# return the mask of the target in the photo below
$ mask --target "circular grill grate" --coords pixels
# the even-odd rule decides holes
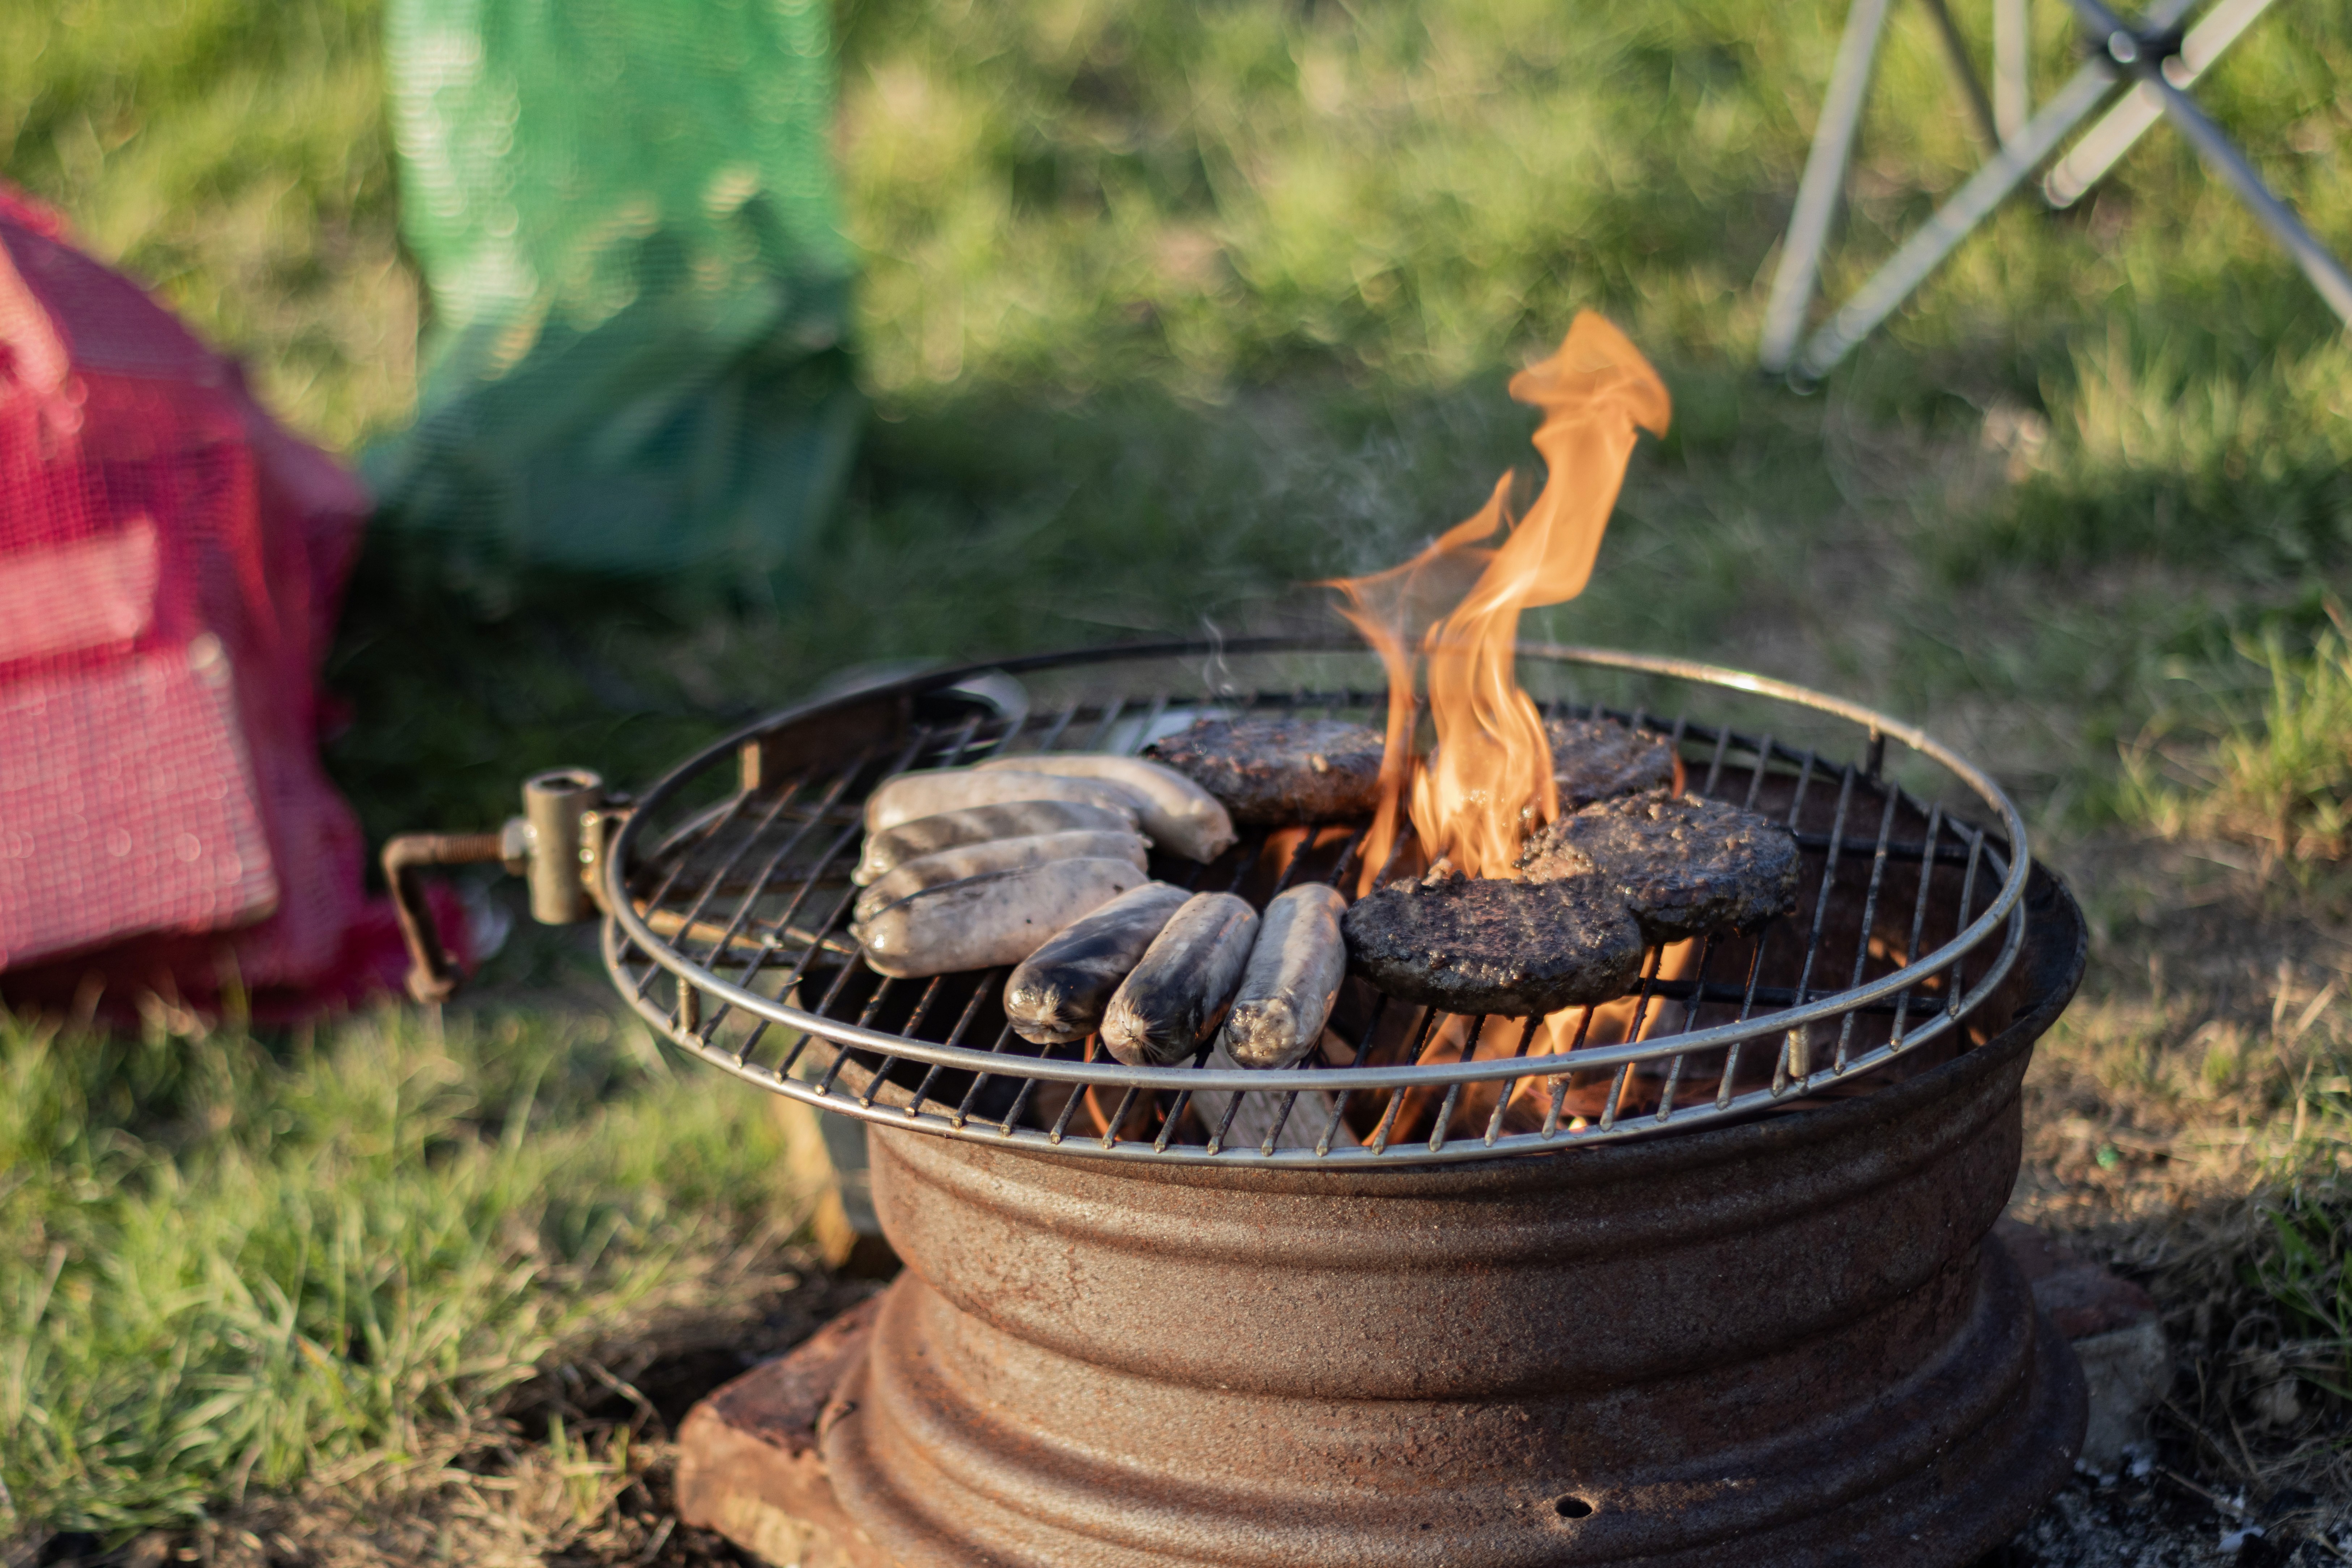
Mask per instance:
[[[1108,1158],[1308,1166],[1421,1163],[1570,1148],[1797,1108],[1935,1066],[1985,1036],[1992,999],[2023,938],[2027,855],[2020,814],[1984,773],[1918,731],[1842,700],[1732,670],[1653,657],[1548,647],[1522,648],[1522,679],[1548,714],[1611,717],[1672,738],[1694,791],[1780,817],[1804,854],[1798,910],[1749,935],[1723,934],[1646,953],[1639,986],[1622,1001],[1541,1019],[1455,1017],[1382,997],[1351,980],[1318,1052],[1289,1070],[1248,1070],[1207,1058],[1188,1066],[1133,1068],[1079,1044],[1037,1048],[1006,1026],[1000,1000],[1006,970],[889,981],[865,966],[847,931],[864,795],[890,773],[1036,751],[1134,751],[1207,713],[1287,710],[1382,721],[1377,663],[1322,641],[1269,640],[1048,656],[879,685],[786,711],[691,759],[647,792],[603,857],[605,961],[625,1000],[676,1044],[747,1082],[836,1111],[952,1136]],[[1260,904],[1303,878],[1354,886],[1363,823],[1250,830],[1213,865],[1153,857],[1153,875],[1192,889],[1233,890]],[[1630,679],[1705,695],[1769,719],[1749,729],[1577,701],[1578,685]]]

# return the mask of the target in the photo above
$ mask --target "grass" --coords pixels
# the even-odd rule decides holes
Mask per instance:
[[[728,600],[574,584],[490,599],[389,535],[371,542],[328,678],[351,711],[328,756],[371,833],[496,823],[527,772],[584,762],[627,784],[847,665],[950,658],[1167,632],[1329,624],[1309,581],[1387,563],[1474,507],[1530,428],[1500,384],[1588,304],[1612,313],[1659,363],[1677,402],[1674,432],[1640,451],[1591,594],[1528,632],[1727,658],[1880,702],[1998,762],[2084,892],[2099,935],[2090,990],[2035,1068],[2035,1159],[2052,1218],[2095,1230],[2179,1299],[2221,1303],[2181,1328],[2210,1368],[2342,1337],[2334,1234],[2347,1020],[2343,986],[2287,1038],[2343,963],[2316,932],[2336,928],[2350,668],[2328,615],[2352,557],[2346,340],[2291,267],[2164,129],[2075,213],[2009,207],[1811,399],[1749,374],[1761,303],[1843,5],[1539,5],[1527,0],[1135,5],[842,0],[839,160],[860,285],[860,374],[877,411],[842,516],[778,596]],[[527,988],[512,1008],[430,1024],[394,1012],[270,1040],[231,1026],[117,1041],[19,1021],[0,1034],[0,1462],[17,1526],[127,1533],[334,1486],[341,1498],[529,1426],[492,1468],[587,1507],[633,1465],[535,1415],[591,1329],[652,1339],[679,1292],[731,1291],[772,1259],[774,1136],[761,1113]],[[408,417],[424,295],[398,244],[375,5],[61,0],[0,9],[0,174],[63,205],[82,237],[247,362],[265,401],[310,437],[348,452]],[[2351,15],[2305,6],[2267,16],[2198,90],[2322,237],[2352,237]],[[1921,7],[1895,7],[1825,292],[1851,290],[1977,155]],[[2063,6],[2036,7],[2041,89],[2073,67]],[[2220,1429],[2284,1376],[2248,1373],[2188,1417]],[[2314,1393],[2274,1436],[2326,1445],[2332,1405]],[[2263,879],[2259,845],[2317,869]],[[2194,1247],[2166,1226],[2182,1211],[2210,1226]]]
[[[1841,6],[1780,7],[1769,28],[1729,0],[1568,11],[1500,0],[1429,5],[985,6],[855,0],[840,11],[844,206],[862,260],[861,373],[878,410],[849,506],[784,598],[730,615],[563,589],[552,605],[480,604],[395,540],[378,539],[332,672],[359,717],[331,757],[373,833],[499,814],[517,768],[581,759],[641,779],[686,744],[847,664],[943,658],[1299,614],[1297,584],[1382,561],[1467,510],[1525,445],[1499,381],[1585,304],[1610,310],[1659,361],[1678,398],[1677,431],[1641,457],[1592,596],[1536,630],[1774,662],[1967,731],[1980,719],[2037,799],[2111,812],[2116,749],[2160,707],[2168,660],[2225,667],[2231,638],[2342,574],[2344,342],[2299,276],[2168,131],[2153,133],[2095,199],[2064,217],[2008,208],[1810,404],[1749,383],[1745,365]],[[249,354],[266,395],[301,428],[344,448],[404,417],[417,287],[398,254],[372,8],[80,0],[12,13],[0,86],[0,171],[64,202],[92,244],[146,278],[212,337]],[[2266,19],[2200,89],[2321,235],[2352,233],[2345,114],[2330,85],[2352,64],[2352,25],[2326,12]],[[1896,12],[1826,291],[1848,290],[1977,155],[1926,19]],[[2071,64],[2063,8],[2042,7],[2036,68],[2045,91]],[[1807,589],[1860,555],[1867,591],[1832,614]],[[1675,593],[1644,586],[1671,557]]]
[[[2347,1222],[2352,1218],[2343,1194],[2296,1188],[2269,1214],[2272,1247],[2256,1264],[2254,1284],[2282,1309],[2283,1340],[2296,1358],[2295,1373],[2316,1392],[2337,1400],[2352,1401],[2352,1255],[2346,1247]]]
[[[530,1382],[610,1351],[684,1308],[721,1321],[774,1279],[795,1195],[780,1187],[778,1137],[761,1105],[677,1077],[634,1026],[523,1013],[467,1018],[440,1032],[425,1016],[392,1009],[319,1034],[268,1042],[233,1026],[131,1039],[20,1020],[0,1031],[0,1469],[17,1524],[117,1536],[146,1526],[195,1523],[210,1510],[316,1475],[439,1468],[477,1447],[508,1439]]]
[[[2289,578],[2339,560],[2352,531],[2352,489],[2345,479],[2352,445],[2352,422],[2339,395],[2352,355],[2340,335],[2327,334],[2278,351],[2187,328],[2140,338],[2118,322],[2074,349],[2059,406],[2067,417],[2064,430],[2025,461],[2026,476],[2007,509],[1989,514],[1948,546],[1948,563],[1963,572],[1979,562],[2006,560],[2063,572],[2122,556],[2145,555],[2213,568],[2241,579]]]
[[[419,289],[397,246],[389,139],[381,109],[377,5],[367,1],[264,7],[214,0],[171,6],[110,0],[47,0],[0,12],[0,175],[62,204],[82,242],[147,283],[211,341],[246,353],[260,395],[312,437],[340,448],[406,416],[412,402]]]
[[[2189,1222],[2192,1239],[2158,1258],[2153,1276],[2167,1299],[2189,1305],[2176,1314],[2175,1329],[2199,1376],[2177,1395],[2179,1418],[2208,1453],[2207,1464],[2271,1492],[2288,1485],[2340,1496],[2352,1482],[2352,1257],[2346,1252],[2347,1223],[2352,1221],[2352,1179],[2341,1170],[2300,1173],[2238,1200],[2219,1203]]]
[[[2347,641],[2340,607],[2331,601],[2326,606],[2331,623],[2302,652],[2291,651],[2287,632],[2274,623],[2238,646],[2245,667],[2267,681],[2258,713],[2248,715],[2234,704],[2201,703],[2228,712],[2219,734],[2198,735],[2194,718],[2185,721],[2185,736],[2161,719],[2124,754],[2124,783],[2135,816],[2170,835],[2202,832],[2250,844],[2260,849],[2265,867],[2284,867],[2305,872],[2342,860],[2352,851],[2352,644]]]

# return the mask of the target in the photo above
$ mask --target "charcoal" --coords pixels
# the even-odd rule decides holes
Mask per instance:
[[[1527,877],[1538,882],[1598,883],[1623,900],[1650,942],[1665,942],[1721,930],[1748,931],[1796,907],[1800,856],[1793,836],[1780,823],[1727,804],[1688,795],[1675,799],[1659,791],[1597,802],[1533,835],[1520,862]]]
[[[1376,807],[1384,740],[1380,731],[1350,722],[1282,715],[1197,721],[1191,728],[1146,748],[1145,755],[1183,773],[1222,802],[1236,823],[1272,826],[1351,820],[1370,816]]]
[[[1618,896],[1601,879],[1590,876],[1547,880],[1487,879],[1441,872],[1417,880],[1391,883],[1349,907],[1341,921],[1351,970],[1385,993],[1412,1002],[1465,1015],[1494,1014],[1519,1016],[1612,999],[1628,990],[1638,974],[1643,950],[1640,930]]]
[[[1675,752],[1668,739],[1611,721],[1552,719],[1544,725],[1551,747],[1561,812],[1572,812],[1596,801],[1671,786],[1675,773]]]

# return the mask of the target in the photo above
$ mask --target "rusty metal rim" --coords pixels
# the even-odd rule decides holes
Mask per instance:
[[[1874,981],[1754,1020],[1615,1047],[1468,1063],[1345,1068],[1221,1069],[1048,1060],[922,1041],[829,1019],[725,980],[687,959],[654,932],[628,899],[625,872],[656,811],[697,775],[749,740],[822,713],[897,693],[919,696],[981,674],[1198,655],[1362,651],[1344,638],[1265,637],[1226,643],[1173,642],[1035,655],[940,671],[781,710],[690,756],[649,789],[602,861],[607,910],[603,944],[608,970],[638,1015],[672,1042],[744,1081],[824,1109],[891,1125],[1061,1152],[1150,1161],[1328,1167],[1335,1164],[1443,1163],[1641,1137],[1693,1124],[1744,1118],[1822,1086],[1858,1077],[1951,1030],[2006,978],[2025,937],[2021,896],[2032,868],[2022,816],[1987,773],[1922,730],[1846,700],[1746,671],[1668,657],[1549,644],[1522,644],[1521,657],[1637,672],[1749,693],[1827,713],[1864,727],[1874,740],[1891,736],[1943,766],[1999,814],[2011,853],[1986,848],[2002,883],[1981,916],[1928,955]],[[2005,939],[1990,969],[1966,993],[1906,1037],[1790,1085],[1676,1109],[1663,1121],[1644,1116],[1583,1131],[1516,1134],[1466,1147],[1261,1151],[1250,1148],[1080,1147],[1035,1130],[971,1121],[960,1113],[907,1113],[886,1102],[801,1082],[709,1043],[622,972],[625,955],[634,949],[686,986],[756,1017],[842,1046],[992,1076],[1148,1090],[1219,1089],[1265,1092],[1438,1087],[1599,1069],[1701,1052],[1807,1027],[1895,994],[1961,961],[2005,923]]]
[[[1620,1539],[1590,1555],[1579,1552],[1590,1514],[1654,1511],[1678,1524],[1683,1509],[1642,1509],[1638,1492],[1566,1476],[1559,1494],[1586,1505],[1552,1530],[1540,1485],[1518,1498],[1501,1497],[1497,1514],[1534,1502],[1536,1529],[1513,1541],[1479,1542],[1494,1554],[1434,1559],[1538,1564],[1689,1565],[1852,1563],[1856,1544],[1904,1542],[1888,1560],[1943,1564],[1970,1563],[2008,1538],[2060,1484],[2078,1454],[2086,1393],[2074,1356],[2044,1322],[2004,1365],[2016,1377],[1949,1448],[1923,1463],[1892,1463],[1864,1449],[1856,1468],[1879,1460],[1835,1496],[1784,1500],[1763,1519],[1676,1541]],[[858,1526],[901,1561],[936,1564],[973,1561],[967,1508],[1047,1553],[1038,1561],[1105,1547],[1123,1561],[1165,1563],[1169,1539],[1148,1529],[1152,1510],[1123,1530],[1107,1531],[1097,1504],[1126,1473],[1077,1471],[1048,1463],[1013,1472],[1032,1487],[1008,1486],[1004,1469],[969,1461],[1028,1458],[1032,1450],[995,1443],[924,1415],[922,1396],[889,1387],[896,1368],[877,1361],[870,1346],[849,1365],[829,1408],[841,1413],[821,1441],[831,1488]],[[1210,1509],[1213,1522],[1255,1519],[1223,1543],[1244,1538],[1256,1548],[1246,1560],[1262,1563],[1322,1560],[1331,1555],[1311,1511],[1321,1498],[1310,1488],[1278,1487],[1188,1493],[1183,1500]],[[1395,1568],[1432,1558],[1411,1551],[1410,1505],[1375,1540]],[[919,1467],[879,1463],[873,1423],[887,1414],[897,1418],[888,1447],[915,1448]],[[1266,1526],[1266,1492],[1287,1490],[1310,1516]],[[1914,1388],[1941,1381],[1953,1390],[1948,1364],[1912,1380]],[[1946,1470],[1956,1453],[1970,1484],[1955,1489]],[[1041,1493],[1065,1504],[1059,1517],[1039,1518]],[[1348,1542],[1347,1561],[1369,1560],[1361,1539]]]

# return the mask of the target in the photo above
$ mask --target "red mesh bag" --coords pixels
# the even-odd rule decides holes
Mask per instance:
[[[369,503],[347,470],[273,423],[248,394],[236,363],[206,348],[135,285],[68,245],[56,215],[0,185],[0,996],[17,1005],[101,997],[119,1012],[147,993],[201,1008],[238,989],[263,1014],[305,1011],[396,982],[402,965],[388,913],[364,899],[359,826],[317,762],[318,676]]]

